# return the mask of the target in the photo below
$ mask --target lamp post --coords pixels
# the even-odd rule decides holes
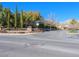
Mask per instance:
[[[39,24],[40,23],[36,22],[36,26],[37,26],[36,30],[38,33],[38,28]]]
[[[39,25],[39,22],[36,23],[37,29]]]

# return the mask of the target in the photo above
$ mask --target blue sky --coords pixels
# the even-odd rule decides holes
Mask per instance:
[[[62,22],[68,19],[75,18],[75,19],[79,19],[79,3],[77,2],[2,2],[3,7],[5,7],[9,8],[13,11],[15,11],[15,7],[17,3],[18,7],[18,10],[21,11],[22,9],[26,11],[39,11],[44,18],[48,18],[48,16],[50,13],[54,14],[57,21]]]

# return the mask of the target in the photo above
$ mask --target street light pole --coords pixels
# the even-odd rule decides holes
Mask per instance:
[[[38,29],[39,23],[37,22],[36,24]]]

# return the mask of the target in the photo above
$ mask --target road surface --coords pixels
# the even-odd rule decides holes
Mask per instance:
[[[79,39],[78,35],[72,35],[68,34],[64,31],[49,31],[51,32],[37,33],[39,34],[24,35],[0,35],[0,57],[76,57],[78,56],[79,58]]]

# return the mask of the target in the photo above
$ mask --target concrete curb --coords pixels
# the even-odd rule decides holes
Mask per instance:
[[[38,34],[36,33],[21,33],[23,34],[17,33],[0,33],[0,35],[27,35]]]

